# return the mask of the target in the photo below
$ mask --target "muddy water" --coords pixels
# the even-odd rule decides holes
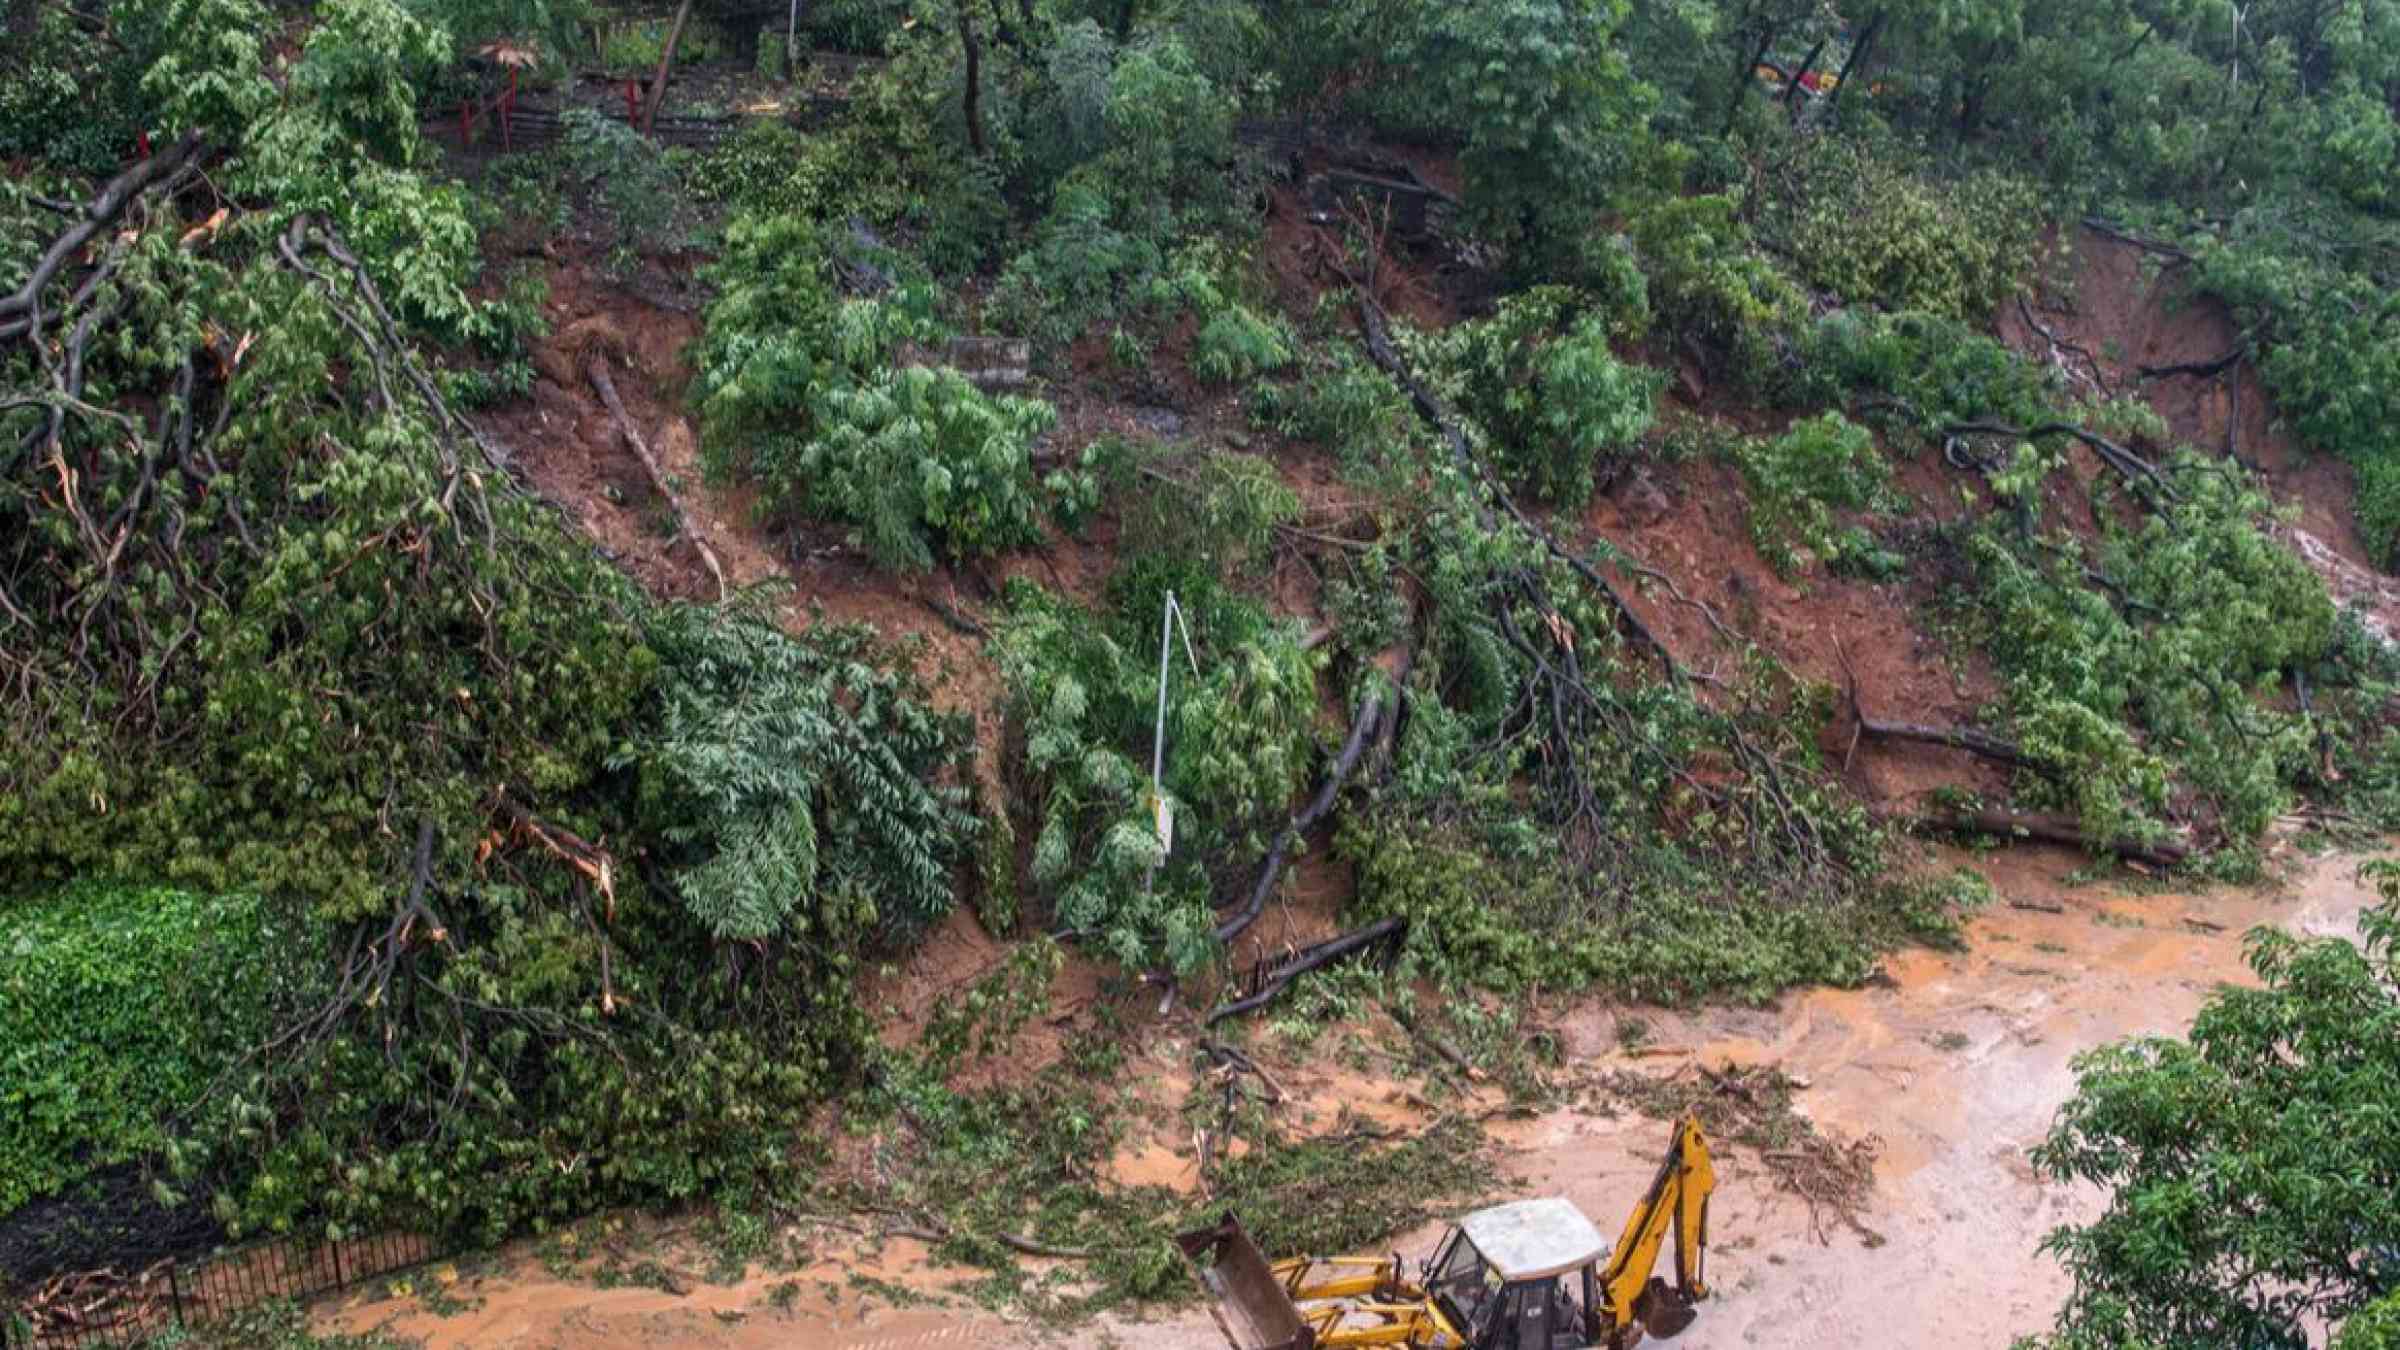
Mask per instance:
[[[1986,866],[2003,899],[1972,923],[1966,951],[1897,953],[1882,980],[1864,989],[1801,991],[1769,1009],[1646,1014],[1650,1035],[1638,1054],[1626,1051],[1617,1032],[1624,1010],[1594,1006],[1568,1015],[1558,1030],[1578,1062],[1661,1072],[1689,1063],[1771,1063],[1806,1083],[1798,1105],[1835,1138],[1879,1140],[1876,1193],[1856,1230],[1828,1217],[1822,1226],[1753,1159],[1721,1155],[1712,1213],[1711,1302],[1679,1347],[1997,1347],[2044,1325],[2066,1289],[2063,1273],[2036,1249],[2049,1228],[2096,1211],[2098,1193],[2041,1184],[2025,1159],[2070,1090],[2076,1053],[2124,1035],[2178,1032],[2217,984],[2246,979],[2241,934],[2260,923],[2311,935],[2351,935],[2370,894],[2354,880],[2356,859],[2294,860],[2282,885],[2193,896],[2062,887],[2079,858],[2019,849]],[[764,1285],[699,1288],[690,1297],[544,1281],[495,1280],[477,1311],[447,1319],[400,1314],[401,1305],[350,1307],[337,1320],[352,1329],[384,1322],[433,1346],[822,1346],[845,1350],[1039,1343],[1116,1344],[1131,1350],[1218,1350],[1223,1341],[1203,1313],[1146,1323],[1111,1322],[1057,1339],[954,1307],[893,1310],[833,1289],[847,1278],[831,1270],[799,1277],[811,1292],[785,1311],[768,1309]],[[1564,1193],[1611,1233],[1654,1169],[1665,1128],[1657,1121],[1564,1111],[1497,1127],[1508,1152],[1500,1189],[1519,1195]],[[915,1244],[894,1242],[869,1273],[922,1289],[955,1277],[927,1269]],[[1173,1151],[1153,1144],[1117,1162],[1129,1176],[1189,1183]],[[1405,1091],[1352,1083],[1343,1088],[1380,1114],[1406,1113]],[[1437,1231],[1400,1234],[1392,1245],[1413,1258],[1429,1249]]]

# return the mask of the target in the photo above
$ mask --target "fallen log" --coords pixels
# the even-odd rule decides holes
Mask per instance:
[[[1205,1020],[1205,1026],[1254,1011],[1280,998],[1297,976],[1367,950],[1405,931],[1406,918],[1392,916],[1309,947],[1273,969],[1256,992],[1212,1010]]]
[[[1466,1055],[1447,1039],[1424,1031],[1412,1016],[1396,1007],[1386,1007],[1387,1013],[1402,1029],[1453,1067],[1469,1082],[1480,1082],[1483,1076]]]
[[[1272,894],[1291,847],[1329,811],[1372,740],[1374,729],[1385,716],[1387,703],[1396,709],[1399,685],[1405,678],[1405,666],[1400,680],[1395,680],[1388,692],[1380,689],[1363,700],[1344,744],[1318,792],[1298,816],[1293,817],[1276,838],[1261,866],[1246,901],[1238,911],[1217,925],[1214,935],[1221,944],[1231,942],[1263,913],[1268,897]]]
[[[2191,850],[2187,844],[2171,839],[2145,843],[2129,840],[2094,838],[2074,817],[2016,812],[1995,808],[1973,810],[1938,810],[1900,819],[1911,828],[1920,831],[1956,833],[1979,833],[2068,845],[2158,867],[2172,867],[2187,861]]]
[[[2247,355],[2248,347],[2238,343],[2233,349],[2216,358],[2204,361],[2156,366],[2145,365],[2138,368],[2138,374],[2145,379],[2157,379],[2178,377],[2207,378],[2216,376],[2231,368]]]
[[[1994,421],[1969,421],[1941,427],[1938,434],[1947,437],[1961,437],[1971,435],[1995,435],[2030,442],[2061,435],[2072,437],[2086,445],[2106,464],[2128,480],[2138,482],[2145,479],[2170,501],[2181,499],[2160,470],[2124,446],[2076,424],[2055,422],[2031,428],[2021,428]]]
[[[633,451],[656,490],[667,503],[682,536],[690,540],[718,585],[720,603],[727,598],[728,588],[724,572],[705,538],[695,527],[681,499],[673,490],[646,441],[625,410],[609,373],[605,357],[596,352],[587,358],[585,374],[611,415],[620,434]]]

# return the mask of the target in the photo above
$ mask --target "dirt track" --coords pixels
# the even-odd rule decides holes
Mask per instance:
[[[2041,1185],[2025,1160],[2072,1084],[2072,1056],[2117,1036],[2180,1030],[2217,983],[2243,979],[2242,933],[2261,923],[2309,934],[2350,934],[2370,894],[2354,881],[2355,859],[2294,860],[2285,885],[2193,896],[2060,886],[2081,860],[2061,852],[2019,850],[1990,860],[2002,903],[1975,920],[1966,952],[1901,952],[1887,964],[1888,980],[1858,991],[1800,991],[1772,1009],[1650,1014],[1651,1038],[1638,1056],[1620,1046],[1617,1006],[1586,1005],[1557,1022],[1572,1060],[1662,1072],[1683,1063],[1773,1063],[1807,1084],[1798,1105],[1836,1139],[1879,1138],[1876,1192],[1856,1231],[1827,1216],[1821,1238],[1805,1205],[1739,1152],[1720,1158],[1710,1273],[1716,1295],[1679,1347],[1917,1345],[1996,1347],[2044,1326],[2066,1282],[2037,1246],[2050,1227],[2092,1210],[2098,1196]],[[695,1288],[689,1296],[552,1281],[528,1261],[519,1278],[475,1282],[476,1310],[438,1319],[404,1302],[326,1310],[346,1329],[385,1323],[434,1347],[803,1346],[866,1350],[1045,1343],[1114,1344],[1133,1350],[1216,1350],[1223,1343],[1204,1313],[1048,1334],[959,1308],[895,1308],[839,1291],[853,1265],[831,1261],[798,1277],[810,1292],[784,1311],[763,1303],[768,1280]],[[1649,1118],[1559,1112],[1497,1127],[1508,1150],[1503,1188],[1517,1194],[1566,1193],[1611,1233],[1653,1168],[1665,1127]],[[957,1276],[922,1265],[922,1248],[901,1240],[864,1270],[879,1279],[930,1292]],[[1309,1087],[1363,1098],[1376,1114],[1406,1114],[1390,1084],[1326,1079]],[[1143,1172],[1172,1170],[1175,1160],[1151,1150],[1119,1161]],[[1392,1244],[1412,1258],[1428,1250],[1436,1232],[1426,1228]],[[2061,905],[2059,914],[2016,904]]]

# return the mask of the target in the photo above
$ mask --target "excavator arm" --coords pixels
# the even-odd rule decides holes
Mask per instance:
[[[1676,1123],[1667,1153],[1648,1191],[1630,1213],[1623,1232],[1599,1276],[1603,1345],[1629,1346],[1640,1338],[1635,1326],[1663,1338],[1681,1331],[1695,1318],[1690,1305],[1706,1295],[1705,1268],[1708,1202],[1715,1183],[1710,1153],[1696,1117],[1688,1115]],[[1670,1229],[1673,1233],[1676,1280],[1672,1288],[1652,1274]]]

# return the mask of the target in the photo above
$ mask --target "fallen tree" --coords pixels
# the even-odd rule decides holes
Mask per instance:
[[[1283,996],[1297,976],[1363,952],[1385,942],[1397,940],[1406,930],[1406,920],[1395,915],[1305,948],[1265,973],[1254,992],[1213,1009],[1204,1021],[1209,1025],[1258,1010]]]
[[[2191,856],[2188,844],[2170,838],[2149,842],[2123,838],[2093,836],[2076,818],[2060,815],[2023,813],[1999,808],[1941,809],[1896,818],[1910,828],[1921,832],[1974,833],[2068,845],[2166,869],[2183,863]]]
[[[608,409],[619,433],[635,455],[658,494],[665,500],[676,522],[680,536],[690,541],[717,584],[719,602],[728,597],[727,580],[718,560],[681,499],[673,489],[642,434],[627,413],[615,387],[605,356],[596,350],[586,357],[585,375]]]

